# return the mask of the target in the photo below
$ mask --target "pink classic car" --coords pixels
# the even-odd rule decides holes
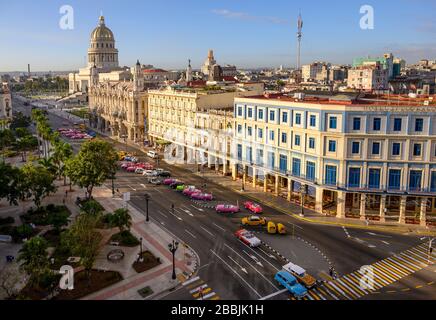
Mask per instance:
[[[212,201],[213,199],[213,195],[208,193],[194,193],[191,195],[191,199],[196,200],[208,201]]]
[[[183,190],[183,194],[187,196],[190,196],[195,193],[201,193],[201,190],[195,188],[197,187],[194,186],[190,186],[188,187]]]
[[[219,204],[221,205],[217,205],[215,209],[217,213],[236,213],[240,211],[240,209],[238,206],[234,205],[224,204]]]

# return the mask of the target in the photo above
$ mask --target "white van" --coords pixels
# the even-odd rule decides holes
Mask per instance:
[[[147,156],[154,159],[155,158],[157,158],[158,154],[154,151],[148,151],[147,154]]]

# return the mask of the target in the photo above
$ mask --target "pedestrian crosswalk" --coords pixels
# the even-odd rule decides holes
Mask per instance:
[[[427,242],[400,253],[392,256],[349,274],[335,280],[324,282],[317,287],[309,291],[307,296],[303,299],[308,300],[356,300],[366,295],[377,291],[428,266],[429,264],[433,264],[435,260],[435,256],[428,251],[429,245]]]
[[[219,300],[220,298],[212,289],[208,284],[203,281],[200,277],[197,276],[193,278],[182,283],[182,284],[193,298],[197,300]]]

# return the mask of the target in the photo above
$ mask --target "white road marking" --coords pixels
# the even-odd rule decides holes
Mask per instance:
[[[204,289],[208,287],[207,283],[206,285],[205,283],[204,285],[202,285],[194,289],[190,290],[190,294],[194,294],[200,291],[200,289]]]
[[[196,239],[196,236],[189,231],[190,230],[185,229],[185,232],[192,236],[192,237]]]
[[[188,279],[187,281],[182,283],[183,286],[186,286],[200,279],[200,278],[201,277],[197,276],[193,278],[192,277],[189,281]]]
[[[129,185],[127,185],[128,187],[134,191],[136,191],[138,190]]]
[[[256,264],[263,268],[264,268],[263,264],[260,262],[256,256],[250,254],[244,250],[242,251],[253,260],[254,260]]]
[[[212,250],[210,251],[219,259],[231,270],[249,287],[259,298],[263,297],[245,280],[235,269],[234,269],[226,262],[216,253]]]
[[[351,238],[351,237],[347,229],[343,226],[342,227],[344,231],[347,236],[347,238]]]
[[[371,244],[369,244],[368,247],[371,248],[376,248],[376,246]]]
[[[247,269],[243,267],[230,256],[227,257],[238,266],[244,273],[248,274],[248,273]]]
[[[204,212],[204,210],[200,208],[195,207],[197,206],[191,205],[192,207],[201,212]]]
[[[257,270],[253,264],[248,261],[242,256],[238,253],[232,248],[226,244],[224,245],[239,257],[252,268],[264,279],[268,282],[275,288],[278,290],[278,288],[268,279],[258,270]],[[253,257],[248,254],[248,253],[243,250],[243,252],[253,258]],[[255,256],[253,260],[255,260],[256,258]]]
[[[185,210],[183,211],[189,215],[189,216],[194,217],[194,216],[189,210]]]
[[[139,184],[145,189],[146,189],[146,186],[143,184]]]
[[[263,257],[250,247],[247,245],[245,245],[248,249],[256,255],[258,256],[268,264],[275,269],[275,270],[280,271],[280,270],[267,260]]]
[[[260,299],[258,300],[266,300],[276,296],[287,292],[288,291],[287,289],[283,289],[283,290],[278,291],[267,296],[263,297]]]
[[[168,218],[168,216],[163,213],[164,212],[158,211],[157,212],[166,218]]]
[[[202,298],[198,298],[197,300],[203,300],[208,299],[216,295],[216,294],[217,293],[213,292],[208,294]]]
[[[275,259],[273,260],[277,260],[277,258],[275,256],[264,251],[263,249],[259,248],[260,251],[264,253],[264,254],[270,258]]]
[[[226,230],[218,225],[214,223],[213,224],[213,225],[225,232]]]
[[[390,245],[390,243],[386,241],[380,241],[383,243],[387,245]]]
[[[205,228],[201,226],[199,227],[201,228],[206,232],[213,237],[215,236],[215,235]]]
[[[296,227],[302,230],[304,230],[303,227],[297,225],[289,222],[287,222],[288,225]]]
[[[202,289],[205,289],[209,286],[206,284],[204,284],[196,288],[191,290],[191,291],[188,292],[191,294],[192,294],[196,293]]]

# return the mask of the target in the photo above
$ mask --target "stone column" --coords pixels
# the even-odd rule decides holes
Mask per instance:
[[[420,215],[420,225],[425,227],[426,225],[426,220],[427,202],[428,198],[421,198]]]
[[[323,212],[323,197],[324,189],[317,187],[316,190],[315,211],[322,214]]]
[[[253,175],[253,185],[252,183],[254,189],[255,187],[256,189],[257,175],[256,168],[253,167],[252,169]]]
[[[248,169],[246,165],[243,165],[243,182],[242,182],[244,186],[246,185],[247,173],[247,171]]]
[[[268,175],[267,173],[266,173],[264,173],[264,187],[263,187],[265,194],[267,191]]]
[[[232,177],[233,181],[236,181],[237,177],[237,164],[231,164],[232,170]]]
[[[380,222],[384,222],[383,223],[386,221],[385,217],[386,201],[387,196],[386,195],[382,195],[381,197],[380,204]]]
[[[292,181],[289,177],[288,179],[287,194],[287,201],[291,201],[292,187],[291,189],[292,185]]]
[[[346,197],[346,193],[342,191],[337,191],[337,213],[336,217],[339,218],[345,218]]]
[[[208,165],[207,165],[210,170],[212,166],[212,155],[211,157],[210,153],[208,153]]]
[[[366,203],[367,195],[363,193],[361,193],[360,198],[360,220],[365,220],[366,218]]]
[[[278,174],[276,174],[275,177],[275,187],[274,192],[275,196],[278,196],[279,194],[279,178],[280,178]]]
[[[227,161],[228,160],[224,159],[223,164],[223,175],[227,175]]]
[[[400,212],[399,221],[397,221],[401,224],[405,224],[406,216],[406,208],[407,196],[402,196],[400,202]]]

